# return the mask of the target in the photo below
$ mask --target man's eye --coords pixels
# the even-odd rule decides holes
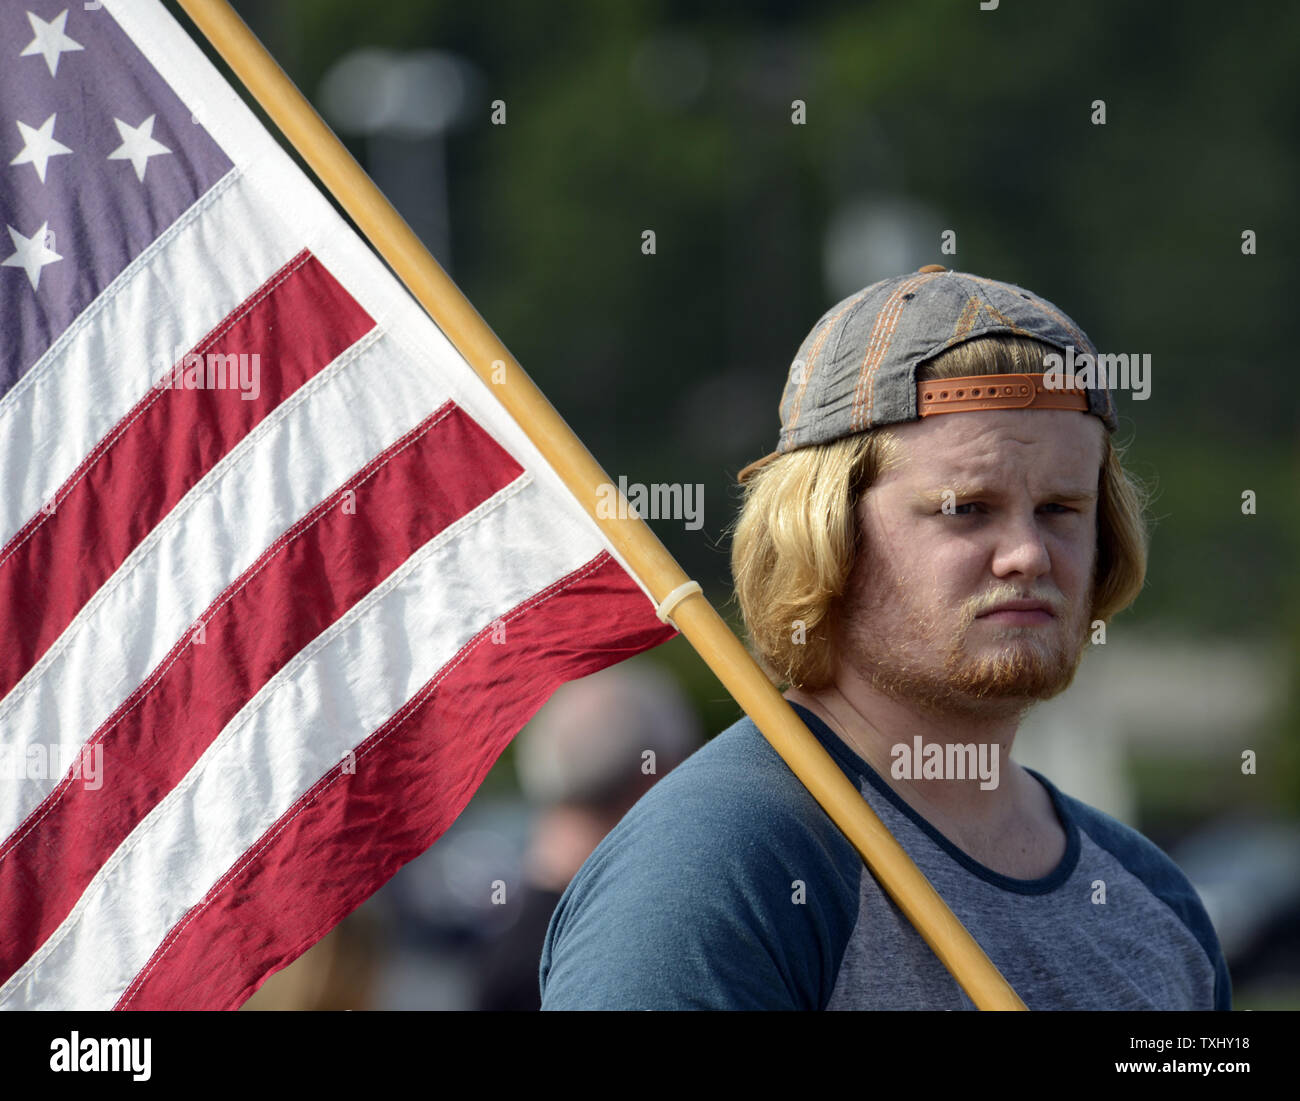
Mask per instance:
[[[967,509],[975,510],[984,507],[982,502],[966,502],[952,506],[947,514],[958,515],[972,515],[974,512],[963,512]],[[1077,511],[1058,502],[1049,502],[1043,506],[1044,508],[1060,510],[1058,514],[1069,513]],[[941,512],[946,511],[941,508]]]

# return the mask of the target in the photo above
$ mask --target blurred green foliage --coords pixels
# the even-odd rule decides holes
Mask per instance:
[[[331,64],[358,46],[447,49],[473,62],[485,78],[472,124],[447,139],[454,278],[610,473],[633,481],[704,483],[704,531],[658,520],[654,529],[720,608],[730,595],[725,530],[735,514],[734,472],[775,445],[778,397],[792,356],[809,327],[838,296],[825,278],[824,241],[837,213],[855,203],[903,200],[919,204],[959,237],[956,257],[940,256],[938,234],[915,258],[1026,285],[1066,308],[1102,348],[1152,354],[1151,399],[1119,398],[1130,467],[1159,488],[1148,588],[1112,629],[1151,623],[1193,634],[1273,638],[1289,648],[1293,685],[1300,682],[1300,382],[1287,332],[1297,299],[1295,198],[1300,192],[1300,7],[1277,4],[1159,3],[1011,4],[983,13],[975,0],[814,3],[431,3],[426,0],[238,0],[235,5],[310,99]],[[737,711],[679,639],[658,654],[686,677],[714,731]],[[1300,806],[1300,702],[1292,692],[1283,746],[1288,771],[1270,787],[1277,801]],[[490,101],[506,101],[507,125],[489,125]],[[1242,490],[1257,491],[1258,515],[1241,515]],[[807,125],[791,125],[792,100],[807,102]],[[1258,234],[1258,255],[1241,254],[1242,230]],[[657,255],[641,254],[641,232],[656,232]],[[1106,125],[1090,122],[1096,99],[1106,102]]]

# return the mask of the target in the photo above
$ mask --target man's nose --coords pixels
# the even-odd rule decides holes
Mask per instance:
[[[1037,517],[1031,513],[1014,512],[1004,514],[1002,523],[997,526],[992,566],[994,573],[1000,577],[1018,573],[1030,578],[1036,578],[1051,571],[1051,558]]]

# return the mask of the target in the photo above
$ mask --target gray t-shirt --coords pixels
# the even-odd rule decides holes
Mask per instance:
[[[543,1009],[974,1009],[972,1003],[866,868],[860,856],[746,716],[719,735],[648,791],[593,852],[560,898],[547,932],[539,967]],[[793,706],[1030,1009],[1231,1009],[1230,981],[1216,934],[1190,882],[1162,851],[1135,830],[1061,792],[1037,772],[1067,833],[1067,849],[1058,867],[1046,877],[1026,881],[998,874],[965,855],[913,810],[810,710]]]

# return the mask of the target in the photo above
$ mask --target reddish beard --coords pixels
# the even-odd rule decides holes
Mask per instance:
[[[1094,573],[1085,598],[1072,607],[1054,609],[1065,617],[1045,626],[974,625],[978,608],[987,608],[987,598],[967,600],[951,621],[943,622],[917,608],[910,596],[916,590],[899,577],[864,594],[861,572],[855,567],[837,617],[836,634],[839,660],[883,694],[933,712],[984,715],[1024,712],[1034,701],[1051,699],[1071,685],[1087,645],[1096,579]],[[902,608],[914,631],[883,637],[879,628],[893,619]],[[972,654],[967,644],[973,630],[987,637],[978,654]],[[944,655],[941,664],[935,665],[935,653]]]

